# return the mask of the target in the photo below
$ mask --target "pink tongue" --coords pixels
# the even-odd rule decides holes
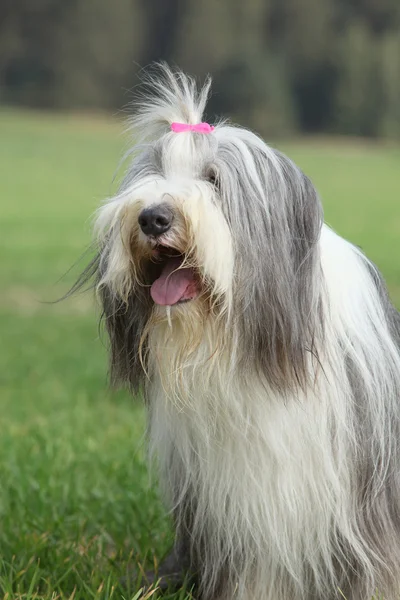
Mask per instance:
[[[152,284],[150,292],[152,298],[157,305],[173,305],[182,300],[192,298],[196,293],[196,285],[191,267],[179,268],[182,261],[180,257],[169,259],[164,267],[160,277]]]

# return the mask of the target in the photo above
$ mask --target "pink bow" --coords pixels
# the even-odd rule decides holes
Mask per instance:
[[[171,130],[176,133],[191,131],[202,133],[210,133],[214,130],[214,126],[208,124],[208,123],[204,122],[194,125],[182,123],[173,122],[171,125]]]

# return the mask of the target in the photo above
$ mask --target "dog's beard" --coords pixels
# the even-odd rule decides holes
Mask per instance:
[[[170,247],[159,244],[154,248],[151,259],[146,259],[141,267],[142,274],[147,272],[148,292],[154,304],[149,318],[144,329],[140,345],[140,353],[143,366],[149,362],[144,359],[143,351],[145,347],[152,355],[151,365],[152,375],[156,372],[162,377],[164,390],[172,403],[181,405],[188,402],[190,394],[183,383],[187,370],[193,368],[212,369],[230,337],[222,334],[227,327],[223,299],[213,295],[213,284],[204,274],[198,264],[194,253],[187,254],[178,252]]]

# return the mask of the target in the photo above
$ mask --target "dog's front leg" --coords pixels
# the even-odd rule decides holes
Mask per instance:
[[[169,554],[160,563],[157,569],[148,571],[145,573],[147,585],[156,584],[162,591],[178,589],[185,584],[190,585],[195,584],[195,576],[190,555],[190,547],[187,539],[181,537],[176,540],[173,548]]]

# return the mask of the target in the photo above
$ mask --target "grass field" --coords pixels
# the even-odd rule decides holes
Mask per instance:
[[[77,297],[56,305],[43,304],[62,295],[80,271],[77,265],[60,283],[59,279],[82,254],[90,239],[90,216],[99,201],[113,191],[112,180],[117,161],[126,145],[119,125],[109,120],[0,111],[0,214],[0,326],[1,330],[0,371],[1,382],[0,489],[0,594],[5,598],[38,599],[143,598],[136,583],[129,592],[119,587],[119,578],[138,563],[150,565],[167,551],[173,537],[145,465],[143,408],[124,393],[111,393],[107,388],[105,342],[98,330],[91,295]],[[327,221],[338,231],[362,247],[384,272],[393,300],[400,306],[400,263],[397,250],[400,232],[400,149],[347,141],[317,140],[284,144],[284,148],[314,180],[323,198]],[[191,593],[183,591],[165,598],[188,600]]]

